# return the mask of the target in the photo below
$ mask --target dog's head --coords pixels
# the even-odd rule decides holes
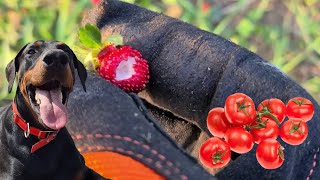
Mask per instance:
[[[8,91],[11,92],[14,81],[17,73],[18,79],[18,90],[23,96],[23,98],[32,114],[40,124],[47,128],[55,130],[63,128],[67,121],[67,117],[66,106],[70,92],[72,91],[75,79],[75,71],[76,69],[84,90],[86,90],[85,83],[87,77],[87,73],[82,63],[77,58],[71,49],[66,44],[56,41],[45,41],[39,40],[24,46],[13,60],[7,65],[6,72],[6,77],[9,83]]]

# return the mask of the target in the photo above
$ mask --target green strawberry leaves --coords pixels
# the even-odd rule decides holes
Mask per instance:
[[[116,46],[119,45],[123,45],[123,37],[119,34],[115,34],[108,36],[104,41],[102,38],[101,32],[97,26],[90,24],[86,24],[86,25],[80,28],[79,29],[78,35],[80,43],[79,43],[73,47],[75,52],[80,60],[85,66],[88,70],[95,72],[97,67],[99,67],[99,62],[97,58],[98,55],[101,50],[106,46],[112,44]]]
[[[79,39],[82,44],[83,45],[89,48],[102,48],[104,43],[102,41],[100,30],[96,26],[91,24],[87,24],[79,29],[79,34],[78,32]],[[106,42],[109,43],[114,44],[115,46],[124,44],[123,43],[123,37],[119,34],[113,34],[115,35],[111,35],[106,38]]]
[[[79,39],[81,43],[85,46],[89,48],[100,48],[101,44],[101,35],[100,30],[96,26],[89,24],[88,24],[79,29]]]

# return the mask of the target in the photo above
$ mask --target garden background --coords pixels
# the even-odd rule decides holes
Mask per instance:
[[[274,0],[181,0],[124,0],[124,1],[137,4],[151,10],[159,12],[177,18],[194,25],[204,30],[215,33],[228,39],[239,45],[249,49],[274,64],[300,84],[320,102],[320,0],[288,0],[284,1]],[[99,0],[6,0],[0,0],[0,106],[13,97],[14,93],[7,94],[7,82],[5,78],[5,68],[8,62],[13,59],[24,44],[38,39],[63,41],[72,47],[78,41],[77,33],[81,19],[83,14],[98,3]]]

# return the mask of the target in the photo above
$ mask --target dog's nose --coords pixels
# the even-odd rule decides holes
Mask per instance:
[[[44,58],[43,59],[43,63],[46,68],[57,68],[57,69],[66,67],[69,62],[69,59],[67,55],[64,51],[60,50],[52,50],[48,52],[47,52]]]

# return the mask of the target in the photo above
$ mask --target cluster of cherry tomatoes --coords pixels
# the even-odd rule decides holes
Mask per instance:
[[[286,143],[292,145],[298,145],[304,142],[308,135],[308,128],[306,122],[312,119],[314,112],[314,106],[310,100],[300,97],[290,99],[286,105],[279,99],[274,98],[265,100],[259,104],[257,110],[253,101],[249,96],[242,93],[236,93],[229,96],[226,100],[224,108],[220,107],[215,108],[210,111],[207,118],[207,125],[209,130],[214,137],[210,138],[200,147],[199,158],[202,164],[209,168],[220,168],[228,164],[231,158],[231,150],[237,153],[242,154],[249,152],[253,148],[254,143],[258,144],[256,151],[256,158],[260,165],[266,169],[274,169],[278,168],[283,164],[284,158],[284,149],[277,140],[278,136]],[[285,117],[289,118],[284,123]]]

